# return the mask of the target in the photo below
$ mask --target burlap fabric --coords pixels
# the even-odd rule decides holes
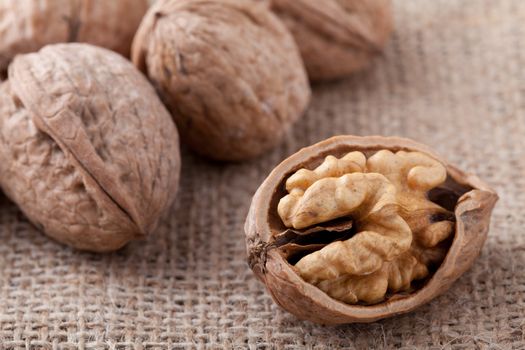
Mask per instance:
[[[264,157],[248,163],[235,165],[214,164],[184,152],[181,190],[172,211],[155,234],[146,241],[132,243],[121,251],[108,255],[80,253],[51,241],[30,225],[13,204],[2,197],[0,206],[0,349],[77,349],[280,348],[401,348],[470,349],[474,348],[525,349],[525,1],[517,0],[426,0],[398,0],[395,4],[397,30],[384,55],[373,69],[345,81],[316,86],[310,110],[280,148]],[[363,135],[374,134],[407,136],[430,145],[456,165],[478,174],[497,189],[501,198],[496,208],[488,240],[475,266],[457,282],[449,292],[413,313],[371,324],[326,327],[300,321],[275,305],[260,283],[254,278],[245,261],[243,225],[251,197],[261,181],[278,162],[301,147],[334,135],[345,133]]]

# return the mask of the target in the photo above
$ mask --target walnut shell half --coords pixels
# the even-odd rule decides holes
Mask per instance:
[[[326,324],[368,322],[408,312],[429,301],[447,290],[455,280],[469,268],[479,254],[487,234],[492,210],[498,198],[497,194],[476,176],[466,174],[449,164],[426,146],[404,138],[337,136],[301,150],[277,166],[259,188],[253,199],[245,226],[249,265],[279,305],[300,318]]]
[[[197,152],[213,159],[236,161],[254,157],[274,147],[305,110],[310,98],[310,89],[302,60],[292,36],[281,22],[266,6],[245,0],[160,0],[151,7],[141,24],[133,43],[132,60],[149,77],[170,110],[181,133],[181,138]]]
[[[33,52],[48,44],[64,42],[84,42],[108,48],[126,56],[129,56],[131,42],[142,17],[147,10],[148,6],[147,0],[31,0],[1,0],[0,5],[0,71],[5,71],[10,61],[18,54]]]
[[[270,2],[272,10],[277,13],[293,34],[298,45],[310,79],[315,81],[340,78],[368,67],[375,56],[381,52],[393,29],[393,18],[391,0],[265,0]]]
[[[0,184],[5,192],[21,209],[34,224],[54,239],[80,249],[100,252],[118,249],[132,239],[142,237],[154,230],[160,217],[170,205],[177,189],[180,169],[180,160],[177,130],[169,114],[144,76],[128,61],[114,52],[86,44],[71,44],[48,45],[36,53],[17,56],[8,69],[8,80],[0,85]]]

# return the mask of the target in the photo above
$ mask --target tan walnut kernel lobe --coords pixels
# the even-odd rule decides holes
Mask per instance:
[[[148,7],[148,0],[59,0],[1,0],[0,5],[0,71],[6,70],[9,63],[16,55],[36,51],[48,44],[67,42],[84,42],[110,49],[126,56],[129,56],[132,39],[139,24]]]
[[[428,275],[426,260],[418,260],[419,255],[425,255],[427,249],[435,249],[438,244],[450,236],[453,228],[452,222],[445,220],[431,223],[432,217],[439,214],[451,216],[447,211],[427,199],[425,193],[441,184],[447,179],[444,165],[421,153],[400,151],[395,154],[387,150],[380,150],[363,164],[364,154],[360,152],[352,152],[340,159],[329,157],[317,168],[312,171],[301,169],[287,180],[288,193],[279,203],[278,212],[285,225],[297,229],[304,228],[342,217],[354,221],[355,235],[350,239],[330,243],[320,250],[303,257],[295,266],[305,280],[318,286],[327,293],[340,300],[350,303],[364,302],[373,303],[383,300],[388,291],[410,290],[413,279],[421,279]],[[424,247],[419,246],[420,241],[432,243]],[[417,257],[410,252],[412,246],[418,252]],[[442,261],[431,261],[438,264]]]
[[[160,0],[151,7],[141,24],[133,43],[132,59],[136,66],[145,72],[170,110],[184,140],[196,152],[217,160],[236,161],[256,157],[276,146],[290,127],[303,113],[309,101],[310,89],[302,60],[292,36],[278,18],[265,6],[246,0]]]
[[[277,166],[259,188],[253,199],[245,226],[249,262],[256,275],[264,282],[275,301],[281,306],[301,318],[327,324],[368,322],[410,311],[446,291],[455,280],[469,268],[479,253],[487,234],[492,209],[497,199],[496,193],[475,176],[466,174],[451,166],[425,146],[410,140],[398,138],[338,136],[301,150]]]
[[[310,79],[315,81],[340,78],[368,67],[376,56],[381,52],[393,30],[392,0],[258,0],[270,3],[271,8],[283,21],[293,34],[298,45],[309,75]]]
[[[86,44],[57,44],[45,47],[37,53],[17,56],[9,68],[7,81],[0,86],[0,184],[5,193],[15,202],[33,223],[54,239],[80,249],[94,251],[109,251],[117,249],[133,239],[143,237],[154,230],[160,217],[173,201],[177,188],[180,169],[180,161],[177,131],[167,111],[148,82],[132,64],[116,53]]]

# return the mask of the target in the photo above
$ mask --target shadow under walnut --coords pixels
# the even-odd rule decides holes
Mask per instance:
[[[407,312],[427,302],[448,289],[453,282],[470,267],[479,253],[487,235],[491,212],[497,199],[497,194],[478,178],[464,173],[449,164],[425,146],[410,140],[398,138],[339,136],[327,140],[301,150],[284,161],[274,169],[255,194],[245,225],[249,264],[258,278],[264,282],[275,301],[282,307],[300,318],[324,324],[335,324],[359,322],[369,322]],[[424,155],[447,171],[439,186],[428,191],[426,200],[434,204],[442,214],[428,216],[427,224],[438,223],[439,229],[446,233],[447,226],[453,230],[447,235],[442,233],[441,242],[431,243],[443,250],[444,254],[425,265],[426,273],[419,272],[407,278],[409,282],[398,289],[391,288],[390,279],[387,293],[378,293],[368,300],[366,286],[361,291],[362,298],[343,298],[344,291],[333,292],[334,285],[304,274],[300,261],[321,254],[325,265],[313,269],[314,273],[346,278],[355,278],[333,265],[334,261],[344,265],[344,254],[324,254],[320,252],[343,242],[352,242],[362,239],[363,233],[359,228],[364,226],[358,215],[342,215],[335,219],[295,228],[285,224],[278,210],[280,201],[289,194],[286,181],[299,170],[314,171],[329,155],[339,159],[352,152],[361,152],[368,160],[383,151],[391,154],[415,152]],[[363,265],[371,263],[365,257],[374,258],[374,254],[379,254],[384,260],[375,267],[371,267],[361,276],[366,278],[386,264],[391,264],[408,247],[396,241],[380,255],[384,244],[379,240],[367,242],[370,250],[359,260]],[[391,215],[400,214],[415,235],[418,220],[411,220],[402,213],[404,205],[385,205]],[[390,225],[392,217],[382,223],[365,226],[367,231],[382,231],[376,227]],[[330,201],[339,195],[333,194],[326,197],[313,197],[310,203]],[[396,236],[394,230],[380,235],[380,239]],[[334,177],[328,176],[326,182],[349,175],[339,174]],[[345,286],[357,289],[355,279]],[[318,215],[307,208],[304,213]],[[399,275],[407,275],[402,267]],[[372,204],[382,203],[375,198]],[[428,176],[421,176],[423,184]],[[335,204],[329,204],[329,208],[337,208]],[[375,187],[365,186],[370,192]],[[353,256],[349,256],[348,261],[355,260]],[[392,174],[386,174],[388,178],[392,180]],[[375,215],[374,209],[367,209]],[[362,250],[348,250],[358,253]]]

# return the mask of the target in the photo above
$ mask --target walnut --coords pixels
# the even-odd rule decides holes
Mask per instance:
[[[73,0],[1,0],[0,5],[0,71],[4,71],[16,54],[34,52],[48,44],[64,42],[85,42],[111,49],[127,56],[129,53],[132,39],[141,19],[148,7],[148,0],[121,0],[113,1]]]
[[[410,311],[446,291],[455,280],[470,267],[479,253],[488,232],[491,211],[498,197],[496,193],[475,176],[465,174],[444,161],[425,146],[407,139],[395,138],[339,136],[301,150],[280,164],[261,185],[253,199],[245,226],[250,266],[267,287],[278,304],[301,318],[327,324],[368,322]]]
[[[128,61],[116,53],[86,44],[57,44],[44,47],[37,53],[17,56],[9,67],[8,80],[0,85],[0,185],[5,192],[21,209],[34,224],[54,239],[80,249],[103,252],[118,249],[132,239],[142,237],[154,230],[161,214],[166,211],[173,199],[178,185],[180,162],[177,131],[169,114],[144,76]]]
[[[310,93],[307,76],[299,53],[292,36],[277,17],[263,5],[244,0],[164,0],[155,3],[145,17],[136,35],[132,49],[132,60],[151,80],[171,112],[181,132],[181,137],[198,153],[219,160],[242,160],[260,155],[276,145],[290,127],[300,116],[308,104]]]
[[[297,42],[311,80],[322,80],[338,78],[345,76],[368,67],[375,57],[383,48],[393,29],[393,18],[390,0],[327,0],[323,1],[311,0],[266,0],[292,32]]]
[[[320,250],[305,256],[294,265],[303,279],[318,286],[328,294],[349,303],[365,302],[372,303],[383,301],[387,291],[410,290],[412,281],[428,276],[426,258],[418,256],[429,250],[436,250],[438,244],[449,237],[453,229],[453,221],[433,219],[443,217],[453,217],[452,213],[427,199],[426,193],[446,181],[446,169],[441,163],[422,153],[399,151],[395,154],[387,150],[380,150],[364,162],[365,156],[360,152],[352,152],[340,159],[330,156],[313,172],[302,168],[287,180],[286,187],[290,194],[281,199],[278,206],[278,213],[286,226],[299,229],[345,217],[354,222],[355,235],[350,239],[330,243]],[[350,159],[358,159],[355,164]],[[421,246],[419,242],[424,242],[426,246]],[[444,255],[440,260],[432,263],[440,263]]]

